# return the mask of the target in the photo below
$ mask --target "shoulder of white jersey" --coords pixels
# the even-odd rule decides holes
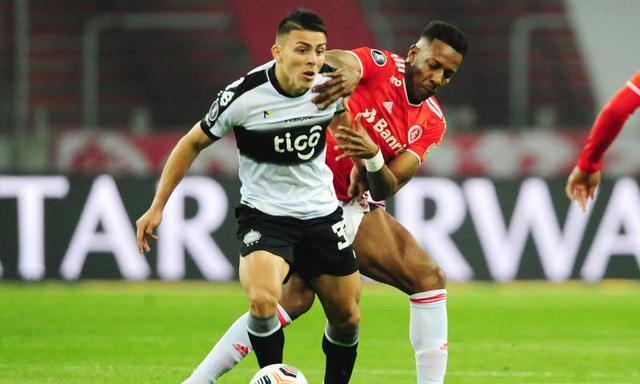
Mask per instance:
[[[275,64],[275,60],[271,60],[267,62],[254,68],[247,73],[247,75],[248,75],[261,71],[267,71],[271,66]]]
[[[229,104],[247,92],[269,81],[267,71],[273,65],[273,61],[270,61],[251,70],[244,76],[226,86],[224,90],[219,91],[217,99],[221,102],[221,107],[225,107],[222,104],[221,95],[227,94],[231,94],[231,98],[229,99],[227,104]]]
[[[213,139],[215,140],[220,139],[212,134],[210,130],[221,115],[230,108],[233,103],[249,91],[258,87],[268,81],[267,71],[270,66],[271,62],[269,62],[253,69],[244,76],[227,85],[224,89],[219,91],[216,98],[212,104],[208,112],[202,120],[200,124],[203,131]]]

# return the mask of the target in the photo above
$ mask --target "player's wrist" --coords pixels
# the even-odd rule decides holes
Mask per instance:
[[[587,160],[581,159],[580,158],[577,164],[576,165],[576,169],[577,167],[579,171],[583,173],[592,173],[597,171],[600,170],[601,166],[601,162],[592,162]]]
[[[378,150],[374,156],[365,160],[365,166],[368,172],[378,172],[383,167],[385,163],[384,158],[382,154],[380,149],[378,147]]]

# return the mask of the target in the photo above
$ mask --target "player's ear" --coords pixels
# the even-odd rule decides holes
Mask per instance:
[[[419,49],[416,44],[412,44],[409,49],[407,56],[406,61],[410,63],[414,63],[415,62],[415,58],[419,50]]]
[[[282,57],[280,48],[278,44],[277,43],[273,45],[271,49],[272,55],[276,62],[277,63],[282,63]]]

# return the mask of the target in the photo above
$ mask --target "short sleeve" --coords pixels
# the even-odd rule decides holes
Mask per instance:
[[[424,101],[429,111],[429,117],[424,121],[411,126],[407,132],[408,145],[406,149],[412,152],[422,161],[426,161],[428,157],[439,145],[443,137],[446,130],[446,121],[438,103],[432,98]]]
[[[361,66],[361,80],[366,80],[372,77],[377,73],[384,71],[384,72],[391,71],[395,72],[395,66],[389,52],[367,47],[361,47],[348,51],[356,56]]]
[[[208,112],[201,120],[200,125],[203,131],[210,137],[215,140],[219,139],[225,135],[236,126],[241,124],[247,115],[244,100],[238,96],[242,93],[238,91],[244,80],[244,76],[227,86],[224,90],[220,91],[211,106]]]

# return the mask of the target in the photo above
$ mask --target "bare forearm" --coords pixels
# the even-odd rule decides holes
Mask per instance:
[[[340,56],[342,55],[339,53],[343,51],[337,50],[328,50],[325,55],[325,63],[334,68],[339,68],[344,66],[344,60],[341,60]]]
[[[376,159],[365,161],[367,168],[367,184],[373,200],[384,200],[396,194],[415,174],[420,164],[416,157],[413,154],[406,152],[382,166],[373,164]]]
[[[183,137],[172,151],[166,163],[162,172],[156,193],[151,206],[154,209],[163,209],[171,194],[177,185],[184,177],[188,171],[192,163],[198,155],[201,149],[187,141],[186,137]]]
[[[360,75],[360,65],[357,58],[351,53],[347,51],[341,50],[328,50],[325,55],[325,63],[334,68],[341,68],[346,69],[357,72],[358,78]]]
[[[400,188],[402,186],[395,175],[388,167],[385,166],[377,172],[367,172],[367,186],[371,196],[374,200],[379,201],[387,199],[395,194]]]

